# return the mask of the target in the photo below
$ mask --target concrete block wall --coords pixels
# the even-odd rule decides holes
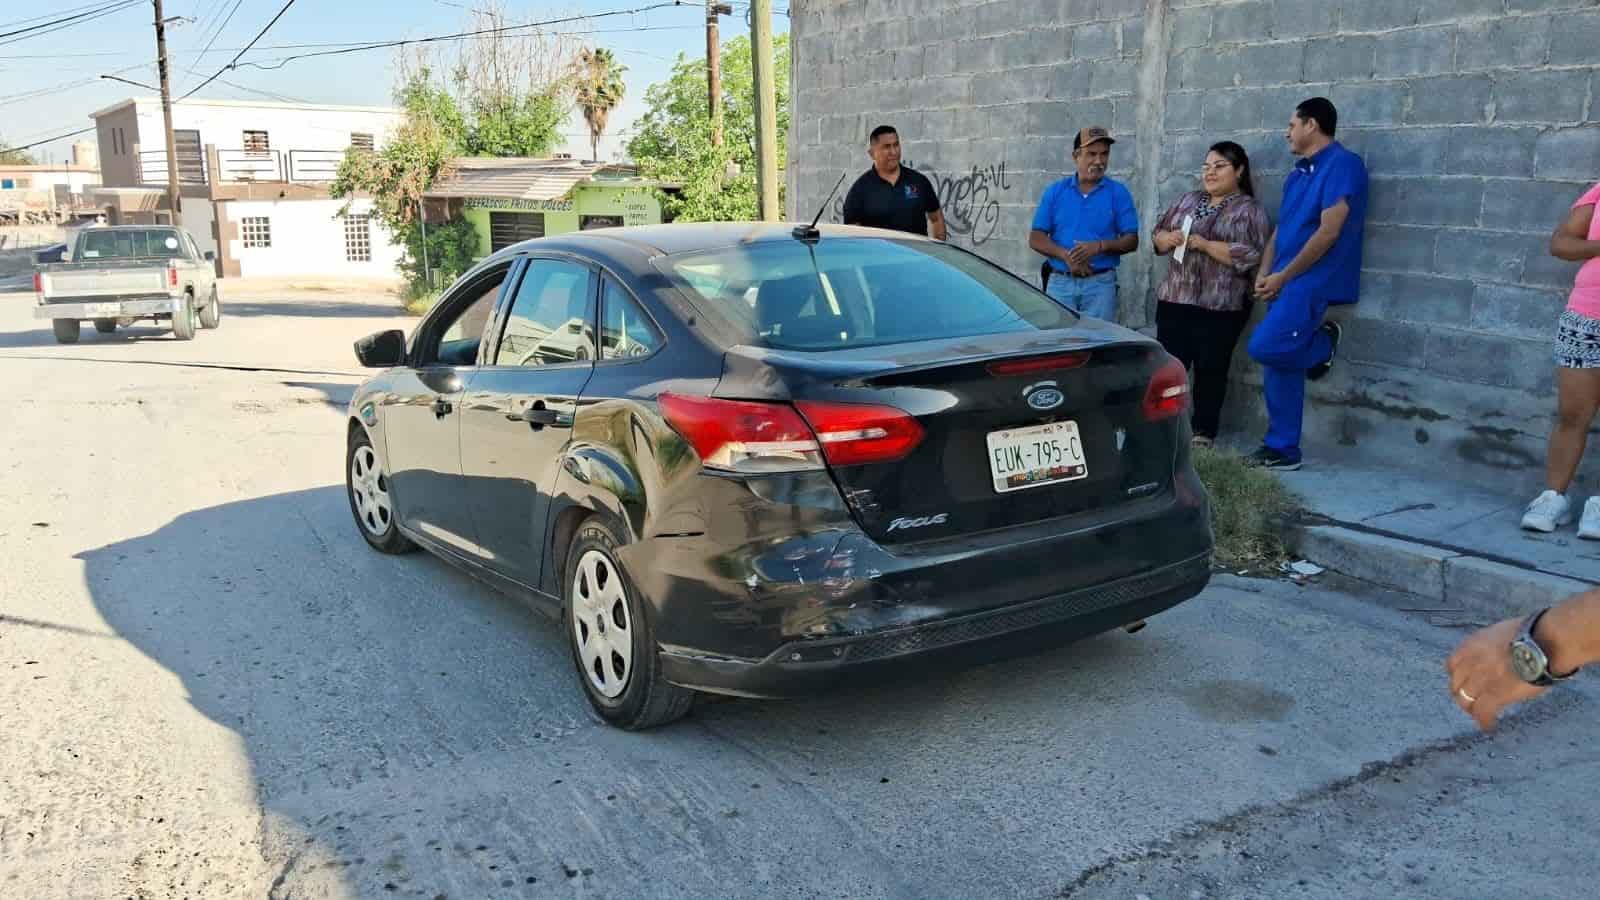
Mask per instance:
[[[1334,313],[1348,323],[1343,365],[1311,391],[1306,447],[1313,454],[1345,448],[1425,467],[1459,463],[1482,478],[1513,476],[1535,484],[1554,402],[1550,339],[1577,267],[1548,256],[1548,235],[1573,201],[1600,177],[1600,109],[1595,109],[1600,11],[1582,0],[1050,0],[794,0],[790,7],[794,56],[790,194],[809,215],[843,171],[864,172],[866,133],[885,121],[900,128],[911,163],[934,174],[954,224],[955,240],[1034,281],[1040,260],[1025,247],[1034,204],[1046,185],[1071,172],[1070,136],[1081,124],[1107,123],[1118,137],[1112,172],[1133,188],[1145,229],[1177,194],[1193,185],[1208,144],[1233,139],[1250,151],[1260,195],[1274,213],[1291,160],[1282,136],[1295,102],[1311,95],[1329,96],[1341,110],[1340,140],[1365,156],[1372,180],[1361,304]],[[1138,328],[1153,320],[1151,287],[1164,265],[1143,252],[1124,261],[1122,321]],[[1259,373],[1239,351],[1228,420],[1247,433],[1260,427]]]

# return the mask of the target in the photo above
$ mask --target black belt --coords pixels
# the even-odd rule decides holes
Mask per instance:
[[[1061,274],[1067,274],[1075,278],[1092,278],[1106,273],[1115,271],[1115,268],[1104,268],[1106,269],[1093,270],[1090,275],[1084,276],[1078,276],[1073,274],[1069,271]]]

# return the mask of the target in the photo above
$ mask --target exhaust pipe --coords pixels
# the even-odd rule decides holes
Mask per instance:
[[[1129,634],[1135,634],[1144,629],[1147,624],[1146,620],[1141,619],[1131,623],[1126,624],[1122,626],[1124,631]]]

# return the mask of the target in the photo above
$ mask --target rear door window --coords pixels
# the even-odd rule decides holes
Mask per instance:
[[[1070,327],[1078,321],[1076,314],[1025,283],[971,254],[938,243],[886,239],[824,238],[812,245],[799,241],[771,242],[670,257],[660,264],[700,308],[731,323],[752,343],[784,349],[823,350],[1021,331],[1040,331]]]
[[[648,356],[661,346],[663,339],[653,323],[627,291],[607,276],[603,282],[601,338],[600,342],[601,358],[607,360],[627,359]]]

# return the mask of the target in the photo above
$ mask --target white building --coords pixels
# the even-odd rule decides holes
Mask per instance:
[[[204,249],[217,251],[219,273],[225,276],[292,276],[395,277],[400,252],[388,231],[369,217],[370,200],[352,200],[348,214],[341,214],[345,201],[332,199],[327,189],[349,148],[382,149],[404,117],[398,109],[184,99],[173,105],[173,126],[180,195],[180,221]],[[111,222],[170,221],[166,192],[169,172],[160,99],[136,97],[94,113],[104,187],[96,193]]]

